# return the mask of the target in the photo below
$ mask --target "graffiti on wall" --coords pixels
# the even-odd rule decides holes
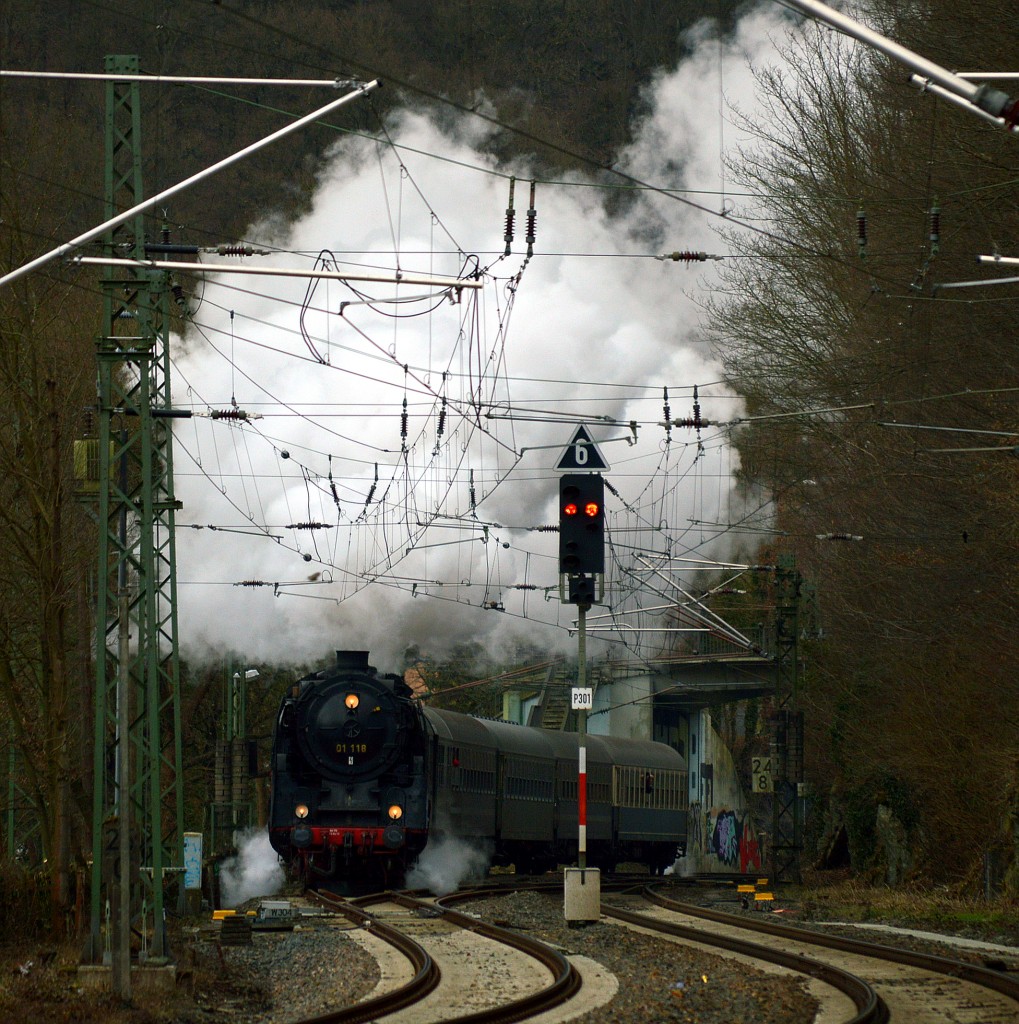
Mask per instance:
[[[703,814],[701,804],[695,802],[690,805],[688,815],[688,825],[687,848],[688,852],[701,853],[705,847],[705,838],[702,820],[707,816]]]
[[[712,808],[707,817],[708,852],[716,857],[726,866],[736,868],[741,872],[762,870],[762,860],[759,840],[749,816],[745,811],[741,814],[729,808]]]

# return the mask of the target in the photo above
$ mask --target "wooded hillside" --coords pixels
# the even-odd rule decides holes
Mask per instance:
[[[57,0],[42,7],[29,0],[9,0],[0,7],[0,68],[100,73],[107,54],[137,54],[145,74],[384,80],[385,88],[317,127],[181,195],[163,211],[174,241],[202,245],[233,241],[253,222],[276,212],[289,217],[307,207],[326,148],[346,131],[379,133],[386,110],[403,105],[468,110],[494,104],[505,124],[493,143],[503,153],[529,153],[548,168],[607,163],[626,141],[645,84],[659,66],[674,66],[682,47],[681,32],[706,13],[716,16],[734,7],[725,3],[550,4],[527,0],[421,3],[404,0],[308,0],[297,5],[276,0],[139,4],[133,0]],[[0,419],[0,537],[0,714],[9,728],[0,732],[0,750],[15,751],[19,806],[41,815],[41,829],[24,855],[34,865],[46,858],[57,921],[70,898],[70,868],[85,863],[91,849],[92,685],[95,525],[84,504],[76,501],[72,443],[83,435],[95,398],[95,339],[100,330],[101,295],[84,277],[68,282],[58,267],[47,267],[0,291],[0,388],[8,414]],[[0,273],[18,267],[104,218],[104,86],[99,82],[5,79],[0,79]],[[149,196],[197,172],[332,97],[268,87],[227,89],[160,84],[142,89],[143,187]],[[220,666],[188,666],[184,714],[188,727],[185,789],[200,820],[218,724],[207,712],[219,702]]]
[[[1019,691],[1015,671],[1018,458],[1014,284],[950,290],[942,285],[1005,276],[1007,270],[977,265],[978,254],[1016,255],[1019,241],[1019,148],[1016,137],[904,86],[905,69],[824,30],[790,50],[786,70],[760,78],[773,117],[753,127],[761,145],[741,159],[742,177],[758,198],[754,214],[767,233],[730,232],[731,246],[743,258],[726,262],[727,290],[712,300],[714,337],[730,378],[755,418],[738,438],[746,486],[766,489],[770,501],[757,521],[776,530],[774,544],[795,554],[799,568],[817,586],[825,639],[812,645],[807,664],[808,773],[827,818],[816,821],[819,860],[844,828],[854,868],[898,880],[914,871],[943,877],[979,879],[984,853],[995,855],[999,869],[1015,859]],[[947,67],[1015,70],[1015,33],[1002,33],[992,4],[931,1],[893,16],[880,4],[864,16],[896,39]],[[878,827],[880,806],[892,812],[892,830]]]
[[[239,235],[258,215],[277,210],[292,213],[309,199],[324,150],[343,131],[378,131],[380,114],[395,106],[455,105],[472,110],[494,102],[501,121],[519,130],[499,132],[495,144],[505,153],[533,152],[547,167],[563,168],[584,160],[606,165],[627,140],[642,88],[657,68],[674,66],[682,50],[681,33],[704,17],[730,17],[733,0],[705,0],[679,5],[660,0],[621,5],[607,2],[550,4],[531,0],[420,3],[409,0],[309,0],[296,5],[276,0],[137,4],[123,0],[54,0],[41,15],[30,0],[9,0],[0,13],[0,66],[11,69],[100,72],[106,54],[138,54],[144,74],[382,80],[385,86],[370,101],[340,112],[329,127],[310,129],[287,146],[262,154],[179,197],[168,215],[188,236],[213,230]],[[46,208],[68,215],[70,228],[95,222],[102,185],[102,85],[95,83],[11,80],[0,83],[3,136],[14,143],[4,154],[21,171],[13,183],[21,191],[34,182],[47,190]],[[280,111],[302,115],[329,98],[317,92],[275,87],[215,88],[162,85],[144,89],[145,187],[155,193],[281,126]],[[33,132],[38,122],[60,122],[63,132]]]
[[[807,762],[819,826],[806,857],[823,861],[842,829],[855,868],[882,877],[977,878],[984,853],[992,853],[1019,890],[1019,676],[1013,663],[1019,626],[1015,286],[953,291],[937,286],[997,274],[976,264],[978,253],[1019,256],[1019,139],[904,85],[905,70],[822,29],[791,51],[785,70],[760,77],[772,116],[748,126],[761,145],[738,161],[760,231],[729,230],[725,288],[708,301],[712,338],[733,389],[747,400],[748,423],[737,437],[742,483],[775,552],[790,553],[819,596],[824,638],[808,642],[803,702],[808,727]],[[376,131],[386,108],[440,102],[471,110],[493,101],[505,126],[494,136],[497,155],[528,152],[550,169],[609,164],[626,141],[654,69],[676,65],[685,29],[703,16],[731,18],[733,3],[607,2],[336,0],[150,3],[115,0],[8,0],[0,12],[0,67],[100,72],[104,54],[137,53],[147,73],[382,78],[387,86],[368,103],[184,195],[166,213],[176,240],[208,245],[240,234],[259,214],[296,212],[308,204],[325,149],[344,131]],[[7,399],[0,425],[0,577],[0,708],[11,723],[31,800],[47,814],[42,838],[61,902],[67,866],[90,847],[90,721],[75,710],[90,703],[92,525],[74,500],[70,444],[94,395],[94,343],[99,299],[44,272],[0,293],[0,390]],[[0,84],[0,272],[103,220],[102,93],[100,85],[2,80]],[[154,193],[280,126],[282,114],[311,110],[308,92],[159,86],[145,91],[145,189]],[[919,4],[874,3],[864,18],[946,67],[1015,70],[1016,34],[991,0],[925,0]],[[205,678],[194,702],[214,703],[214,681]]]

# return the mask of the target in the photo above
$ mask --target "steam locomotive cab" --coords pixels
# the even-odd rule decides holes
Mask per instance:
[[[302,678],[281,703],[273,744],[269,831],[271,845],[304,877],[365,874],[386,877],[414,860],[427,840],[428,810],[426,733],[421,709],[411,698],[411,691],[397,675],[378,675],[368,664],[368,652],[338,652],[335,667]]]

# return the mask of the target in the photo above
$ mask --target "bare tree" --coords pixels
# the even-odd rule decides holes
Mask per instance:
[[[820,29],[789,45],[784,66],[758,75],[769,110],[751,126],[758,142],[742,153],[737,170],[754,195],[760,233],[730,230],[726,285],[710,306],[714,343],[751,416],[784,415],[752,422],[737,439],[746,480],[769,488],[771,519],[820,593],[829,640],[814,653],[805,698],[813,725],[815,777],[836,780],[828,796],[847,807],[862,793],[871,812],[883,801],[914,827],[916,863],[935,872],[968,865],[997,839],[1006,806],[1000,774],[1014,761],[1019,695],[1007,654],[1019,615],[1014,582],[1017,462],[1008,452],[944,451],[1009,446],[1007,439],[929,429],[949,427],[989,431],[1015,430],[1014,345],[1009,303],[1001,293],[960,301],[938,284],[977,276],[975,255],[1019,236],[1014,138],[905,88],[902,68]],[[882,27],[922,52],[959,15],[941,0],[929,0]],[[968,23],[987,33],[982,66],[1002,51],[990,5],[980,1],[967,7]],[[856,852],[866,855],[869,823],[862,813]],[[963,57],[948,57],[942,33],[935,55],[958,67]]]
[[[94,557],[94,533],[75,497],[73,448],[86,402],[94,402],[94,336],[98,320],[95,296],[59,279],[37,276],[0,293],[0,395],[5,413],[0,419],[0,707],[8,724],[4,740],[17,751],[21,785],[38,821],[42,857],[51,876],[55,924],[60,923],[69,898],[69,868],[73,851],[83,849],[86,772],[90,715],[81,712],[90,706],[89,616],[84,599]],[[38,210],[25,193],[5,188],[0,206],[0,231],[5,267],[19,263],[33,244],[37,222],[27,220],[25,211]]]

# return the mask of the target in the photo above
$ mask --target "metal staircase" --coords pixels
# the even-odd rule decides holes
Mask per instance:
[[[575,672],[568,669],[564,661],[557,661],[549,670],[540,703],[541,711],[541,728],[561,731],[566,727],[570,714],[570,687],[575,684]]]
[[[530,717],[529,724],[536,725],[549,730],[562,731],[575,726],[576,717],[571,708],[571,688],[577,685],[577,673],[576,666],[566,662],[565,659],[558,659],[549,667],[539,700]],[[596,692],[605,672],[604,667],[588,672],[588,684]]]

